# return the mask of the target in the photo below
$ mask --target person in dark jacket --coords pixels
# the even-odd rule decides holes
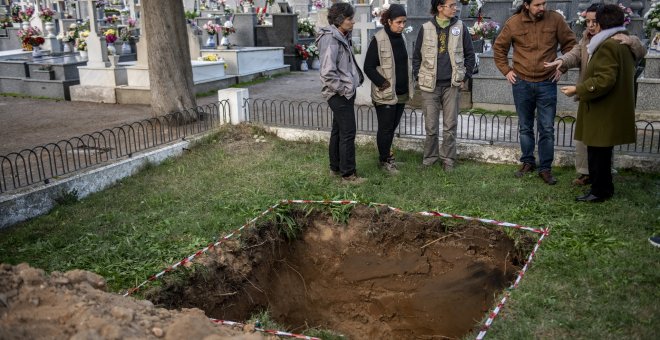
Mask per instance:
[[[424,24],[418,35],[412,59],[413,75],[421,91],[423,105],[426,135],[423,158],[422,162],[423,166],[429,166],[441,159],[444,171],[451,171],[454,167],[456,159],[456,136],[459,107],[460,90],[465,87],[466,81],[471,77],[475,62],[475,56],[471,36],[466,25],[456,17],[457,0],[432,0],[431,13],[435,17]],[[442,110],[443,118],[442,148],[439,150],[438,135],[440,110]]]
[[[611,170],[612,152],[614,145],[634,143],[636,139],[634,83],[635,63],[633,54],[627,46],[612,38],[615,33],[624,32],[624,11],[617,5],[603,5],[596,10],[596,19],[602,30],[592,37],[587,47],[589,58],[584,79],[575,86],[562,86],[561,91],[568,96],[579,95],[579,102],[577,120],[575,131],[575,139],[583,142],[587,147],[588,168],[591,180],[591,189],[584,195],[575,198],[580,202],[601,202],[612,197],[614,193]]]
[[[352,6],[347,3],[334,3],[328,11],[328,26],[321,29],[316,41],[319,51],[321,65],[320,70],[320,77],[322,85],[322,94],[327,101],[333,113],[333,119],[329,145],[330,170],[332,175],[341,176],[343,182],[357,184],[364,182],[364,178],[358,176],[356,171],[355,152],[356,123],[354,105],[357,89],[363,82],[363,74],[356,62],[353,53],[351,38],[353,26],[355,22],[353,17],[355,12]]]
[[[372,82],[371,91],[371,98],[375,107],[378,121],[377,144],[379,155],[379,166],[392,175],[398,172],[391,148],[395,132],[403,113],[405,104],[412,95],[412,83],[409,74],[409,60],[403,33],[407,20],[405,9],[401,4],[391,4],[389,8],[382,13],[380,21],[384,28],[377,32],[369,44],[364,63],[364,71],[366,75]]]

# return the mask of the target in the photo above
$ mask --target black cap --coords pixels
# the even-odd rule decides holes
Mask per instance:
[[[399,18],[397,17],[407,16],[404,6],[403,6],[399,4],[390,4],[390,6],[388,10],[389,12],[389,18],[392,19]]]

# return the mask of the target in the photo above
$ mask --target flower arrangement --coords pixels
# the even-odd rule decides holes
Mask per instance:
[[[205,25],[204,23],[203,28],[207,33],[209,35],[216,35],[222,28],[222,26],[216,24],[211,20],[209,20]]]
[[[95,5],[96,8],[101,8],[105,6],[106,4],[106,2],[104,1],[97,1]]]
[[[31,18],[34,14],[35,10],[33,6],[28,6],[23,10],[19,11],[19,17],[20,17],[22,21],[30,21]]]
[[[43,21],[48,22],[52,22],[53,18],[54,14],[55,16],[55,11],[47,7],[44,7],[43,9],[42,7],[39,13],[39,16]]]
[[[631,22],[631,18],[633,13],[632,9],[629,8],[624,6],[623,4],[619,3],[618,6],[623,10],[624,14],[624,26],[626,26],[630,24]]]
[[[207,55],[203,57],[200,57],[196,60],[201,61],[206,61],[211,62],[224,61],[224,59],[220,57],[216,54],[210,54],[212,55]]]
[[[89,37],[90,31],[86,30],[79,32],[79,36],[76,40],[76,44],[75,45],[77,50],[80,51],[87,51],[87,46],[86,39]]]
[[[137,20],[133,18],[128,18],[127,23],[129,28],[135,28],[137,24]]]
[[[13,5],[10,10],[10,12],[11,18],[14,23],[21,23],[22,21],[20,14],[21,9],[19,5]]]
[[[117,39],[117,32],[115,29],[111,28],[107,30],[102,34],[105,36],[106,43],[111,44],[113,44]]]
[[[119,39],[123,42],[128,42],[132,37],[131,30],[127,27],[123,27],[119,29]]]
[[[321,9],[326,7],[325,1],[321,0],[314,0],[313,3],[313,7],[317,9]]]
[[[11,20],[9,18],[5,18],[0,21],[0,28],[6,28],[11,27],[13,26]]]
[[[22,29],[17,32],[17,35],[21,41],[24,47],[28,45],[33,46],[38,46],[42,45],[45,41],[43,37],[40,29],[36,27],[30,27],[25,30]]]
[[[259,25],[266,25],[266,12],[267,8],[265,7],[257,7],[256,11],[257,23]]]
[[[299,18],[298,21],[297,26],[299,35],[300,34],[304,34],[306,33],[310,35],[310,36],[314,36],[316,32],[315,25],[308,19],[310,18]]]
[[[308,51],[306,45],[296,44],[295,47],[297,57],[301,58],[303,60],[307,60],[310,56],[309,52]]]
[[[490,39],[490,40],[494,39],[498,32],[500,28],[499,23],[492,21],[482,21],[478,20],[472,27],[468,28],[470,34],[484,39]]]
[[[116,23],[120,22],[121,18],[114,14],[110,16],[108,16],[105,18],[105,22],[111,25],[115,25]]]
[[[226,37],[233,33],[237,32],[233,26],[233,25],[232,21],[229,20],[225,22],[223,26],[220,26],[220,27],[223,37]]]
[[[644,15],[645,23],[644,27],[646,31],[647,36],[649,36],[651,40],[654,37],[650,37],[652,30],[660,30],[660,3],[656,2],[651,4],[648,11]]]
[[[75,41],[77,40],[78,36],[78,26],[75,24],[71,24],[68,31],[66,32],[60,32],[56,38],[64,43],[76,42]]]
[[[306,49],[309,55],[309,57],[313,59],[319,57],[319,51],[316,45],[316,44],[313,43],[306,47],[308,48]]]
[[[254,0],[240,0],[240,5],[244,7],[253,7],[254,5]]]
[[[574,20],[574,25],[581,27],[586,27],[586,11],[581,11],[583,12],[577,12],[577,17],[575,21]]]

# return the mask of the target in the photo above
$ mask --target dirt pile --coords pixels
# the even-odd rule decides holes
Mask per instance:
[[[531,246],[531,240],[520,239],[525,246],[519,247],[499,228],[470,223],[452,227],[443,220],[393,212],[389,210],[357,206],[351,213],[347,224],[334,222],[338,217],[345,216],[347,207],[334,207],[332,212],[317,210],[293,210],[285,217],[268,222],[244,232],[239,239],[227,243],[205,258],[184,277],[168,277],[163,287],[154,288],[147,294],[154,303],[173,308],[195,307],[204,310],[209,317],[236,321],[245,320],[259,311],[269,311],[271,318],[291,331],[299,333],[309,328],[329,329],[345,335],[352,339],[394,339],[459,338],[475,330],[502,289],[509,286]],[[293,241],[282,235],[302,230]]]
[[[43,270],[32,268],[25,264],[14,266],[4,264],[0,266],[0,339],[88,339],[266,339],[259,334],[251,334],[211,323],[200,309],[185,309],[178,311],[157,308],[148,300],[139,300],[105,292],[105,279],[91,272],[76,270],[64,273],[56,272],[46,275]]]

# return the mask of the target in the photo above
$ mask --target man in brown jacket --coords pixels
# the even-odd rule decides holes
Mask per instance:
[[[569,52],[577,42],[574,34],[559,13],[545,10],[547,0],[524,0],[517,12],[505,24],[494,44],[494,60],[497,67],[512,85],[513,96],[519,121],[519,130],[522,155],[520,159],[523,165],[515,174],[517,178],[537,169],[534,154],[535,145],[534,120],[536,112],[538,135],[539,175],[548,185],[556,185],[556,180],[552,174],[551,167],[554,156],[554,120],[556,113],[557,88],[556,82],[561,75],[560,71],[543,67],[545,62],[554,61],[557,56],[557,49],[559,45],[563,54]],[[508,52],[513,44],[513,68],[508,63]]]

